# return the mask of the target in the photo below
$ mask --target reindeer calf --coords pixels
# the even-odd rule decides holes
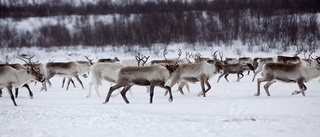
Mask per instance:
[[[241,81],[239,80],[244,76],[243,73],[243,72],[247,70],[252,71],[254,71],[254,67],[250,64],[248,63],[244,65],[239,63],[235,64],[228,64],[222,65],[223,74],[221,74],[218,78],[217,82],[219,82],[220,79],[223,75],[224,77],[225,78],[227,82],[229,82],[227,78],[229,74],[237,74],[238,79],[237,80],[237,81]],[[240,76],[241,74],[241,78]]]

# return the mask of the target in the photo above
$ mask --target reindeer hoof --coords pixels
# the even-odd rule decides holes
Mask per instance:
[[[168,100],[170,103],[173,102],[173,98],[169,98]]]
[[[261,95],[257,93],[255,94],[254,95],[254,96],[258,96]]]
[[[291,94],[293,95],[296,94],[300,94],[302,92],[300,91],[295,91]]]

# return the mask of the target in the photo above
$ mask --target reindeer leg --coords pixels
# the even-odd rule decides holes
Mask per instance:
[[[94,87],[97,95],[99,96],[97,97],[101,97],[101,95],[99,93],[98,86],[100,85],[95,85]]]
[[[303,82],[303,80],[299,80],[297,83],[300,89],[300,91],[294,91],[292,94],[292,95],[302,93],[303,96],[305,96],[305,92],[303,91],[307,90],[307,88]]]
[[[228,77],[229,74],[225,74],[224,78],[225,78],[227,82],[229,82],[227,77]]]
[[[208,88],[205,92],[208,92],[211,88],[211,86],[209,82],[209,79],[207,79],[205,80],[205,84],[206,84]]]
[[[12,86],[10,85],[11,86],[7,86],[8,92],[12,101],[13,101],[14,105],[17,106],[16,101],[15,103],[15,99],[12,92]]]
[[[126,82],[122,82],[119,80],[117,84],[109,88],[109,91],[106,97],[106,98],[105,102],[102,103],[106,104],[109,100],[113,91],[119,88],[126,86]]]
[[[92,80],[89,84],[89,91],[87,97],[86,95],[87,98],[91,96],[91,93],[92,87],[94,84],[94,82]]]
[[[169,102],[171,102],[173,101],[172,90],[171,92],[171,87],[167,86],[163,85],[165,84],[162,84],[158,85],[158,86],[167,90],[165,91],[169,93],[169,100],[168,98]]]
[[[258,78],[257,83],[257,93],[253,96],[259,96],[260,94],[260,86],[261,82],[262,82],[266,81],[262,78]]]
[[[153,100],[154,92],[155,85],[153,84],[151,84],[150,87],[150,99],[149,103],[152,104]]]
[[[77,74],[74,75],[74,76],[78,81],[81,85],[82,87],[83,90],[84,88],[83,83],[82,82]]]
[[[219,82],[220,78],[224,75],[226,75],[224,73],[222,74],[218,77],[217,84]]]
[[[188,82],[186,82],[185,85],[189,93],[190,93],[190,88]]]
[[[22,86],[28,89],[30,99],[33,99],[33,94],[28,84],[26,84]]]
[[[270,95],[269,90],[268,90],[270,86],[274,83],[276,82],[273,80],[272,81],[268,81],[264,86],[266,92],[269,97]]]
[[[126,95],[127,91],[133,86],[131,85],[126,85],[126,87],[125,85],[123,89],[120,93],[122,96],[124,100],[127,104],[130,103],[127,98]],[[150,94],[154,92],[152,91],[151,89]],[[152,103],[152,102],[151,101],[151,103]]]
[[[63,77],[62,86],[63,89],[64,87],[64,85],[66,77]]]
[[[241,81],[239,80],[245,76],[241,73],[237,73],[238,78],[237,81],[237,82]],[[240,76],[241,74],[241,78]]]
[[[150,86],[146,86],[147,90],[147,93],[150,93]]]
[[[204,78],[201,78],[200,82],[201,84],[201,86],[203,97],[206,97],[205,92],[206,94],[205,89],[204,82]]]
[[[70,78],[67,83],[67,87],[66,90],[68,90],[69,89],[70,81],[71,83]]]
[[[183,88],[185,84],[185,82],[180,82],[178,89],[181,94],[184,95]]]
[[[19,88],[15,88],[15,98],[19,97],[18,96],[18,92]]]
[[[68,79],[70,80],[74,87],[75,88],[76,88],[75,84],[72,78]]]
[[[0,90],[0,97],[2,97],[2,87]]]
[[[259,68],[255,73],[254,71],[254,75],[252,81],[253,82],[257,74],[261,72],[261,70]]]

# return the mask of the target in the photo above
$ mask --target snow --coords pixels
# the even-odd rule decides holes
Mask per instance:
[[[0,99],[0,137],[20,137],[25,136],[36,137],[45,136],[49,137],[98,136],[140,136],[138,137],[188,136],[192,137],[197,136],[256,137],[283,137],[287,136],[294,137],[299,137],[303,136],[312,137],[318,137],[320,134],[320,103],[319,78],[314,79],[306,83],[307,89],[305,98],[301,95],[290,95],[293,91],[298,89],[297,83],[288,83],[277,82],[270,87],[270,97],[268,97],[261,85],[261,95],[257,97],[253,96],[257,90],[257,82],[251,82],[253,74],[245,75],[241,82],[236,82],[236,75],[231,75],[228,77],[230,82],[226,82],[223,77],[217,84],[217,74],[209,81],[213,88],[208,92],[207,97],[199,97],[197,96],[201,88],[199,83],[194,84],[190,84],[191,91],[189,94],[185,88],[185,95],[181,95],[177,90],[177,84],[172,88],[174,100],[171,104],[168,100],[168,96],[164,96],[164,90],[160,88],[155,88],[155,92],[153,104],[149,104],[149,95],[146,91],[146,87],[136,86],[132,86],[132,95],[127,95],[130,104],[126,104],[120,95],[111,98],[107,104],[103,104],[111,83],[103,82],[103,86],[98,87],[102,98],[99,98],[93,90],[90,98],[85,98],[89,91],[88,86],[91,79],[91,75],[87,78],[80,77],[86,89],[82,89],[79,83],[75,81],[76,87],[70,86],[68,92],[65,88],[61,88],[62,80],[61,76],[52,78],[52,87],[45,91],[40,91],[41,85],[32,83],[30,86],[34,94],[34,98],[30,99],[27,91],[24,87],[20,89],[19,96],[16,100],[18,107],[14,106],[5,88]],[[66,53],[59,51],[50,52],[46,53],[42,51],[42,55],[36,54],[41,62],[45,62],[54,57],[54,61],[64,60],[63,56],[73,53],[67,60],[85,59],[79,57],[89,52],[90,57],[94,58],[112,55],[117,55],[118,59],[129,58],[134,56],[124,54],[100,52],[94,53],[87,50],[74,51],[70,50]],[[251,57],[262,56],[271,56],[271,54],[264,55],[260,53],[248,53]],[[21,53],[37,53],[35,49],[28,50],[23,48]],[[175,54],[171,53],[171,57],[175,58]],[[225,55],[233,52],[225,52]],[[209,55],[211,54],[204,52],[200,52]],[[15,53],[8,53],[9,56]],[[261,77],[260,73],[257,77]],[[148,55],[146,51],[144,54]]]

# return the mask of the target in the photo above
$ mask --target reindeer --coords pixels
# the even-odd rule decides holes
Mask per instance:
[[[253,66],[255,69],[254,75],[252,80],[253,82],[257,74],[261,72],[262,70],[262,66],[267,63],[272,63],[274,62],[272,57],[267,57],[269,58],[255,58],[253,61]]]
[[[240,80],[244,75],[242,73],[246,70],[253,71],[254,73],[254,67],[250,64],[248,63],[244,65],[239,63],[235,64],[228,64],[222,65],[223,74],[221,74],[218,78],[217,82],[219,82],[220,79],[223,75],[227,81],[228,82],[229,82],[227,78],[228,75],[231,74],[237,74],[238,79],[237,80],[237,81],[241,81]],[[240,76],[241,75],[241,78]]]
[[[7,88],[11,99],[12,100],[14,105],[17,106],[12,91],[12,87],[18,88],[22,86],[31,80],[34,80],[42,82],[44,81],[43,75],[41,75],[40,70],[36,68],[36,63],[32,62],[31,60],[32,56],[29,61],[29,62],[21,58],[19,58],[26,62],[28,66],[27,69],[23,70],[17,70],[11,67],[12,66],[4,65],[0,66],[0,88]]]
[[[126,96],[126,92],[134,85],[146,86],[150,86],[150,99],[149,103],[152,103],[153,101],[154,90],[155,86],[158,86],[165,89],[169,92],[170,97],[169,98],[169,102],[173,101],[172,93],[171,92],[171,88],[167,86],[165,86],[166,81],[167,82],[174,71],[175,67],[167,65],[166,67],[159,65],[153,65],[149,66],[129,66],[121,68],[117,74],[118,76],[117,84],[111,87],[110,88],[108,94],[104,103],[110,102],[109,101],[110,97],[113,91],[119,88],[124,87],[122,91],[120,92],[123,98],[126,103],[130,103],[129,102]]]
[[[20,64],[16,64],[18,63],[14,64],[0,64],[0,66],[9,66],[19,71],[27,70],[27,65],[26,67]],[[29,96],[31,100],[33,98],[33,94],[28,84],[28,83],[24,84],[22,87],[28,88],[27,89],[29,92]],[[15,88],[15,98],[19,97],[18,96],[18,88]],[[2,89],[0,89],[0,97],[2,97]]]
[[[251,57],[241,57],[238,59],[238,63],[244,65],[251,64],[252,68],[253,66],[253,59],[252,61]],[[248,75],[249,75],[251,70],[248,70]],[[252,70],[253,72],[254,74],[254,70]]]
[[[174,65],[168,65],[162,66],[162,65],[140,66],[130,66],[124,67],[119,70],[117,74],[118,77],[117,84],[111,87],[110,88],[104,104],[108,102],[110,98],[113,91],[122,87],[124,87],[122,91],[120,92],[123,98],[126,103],[130,103],[129,102],[126,96],[126,92],[134,85],[146,86],[150,86],[150,97],[149,104],[153,103],[154,88],[157,86],[166,89],[166,92],[169,92],[169,102],[172,102],[173,100],[171,89],[170,87],[166,86],[165,85],[179,65],[178,64],[178,59],[180,58],[181,54],[181,50],[179,50],[179,56]],[[166,50],[167,49],[165,49],[164,54]]]
[[[287,56],[277,56],[274,60],[274,62],[286,64],[296,64],[301,62],[300,57],[296,56],[291,57]]]
[[[61,75],[69,77],[75,77],[81,85],[84,90],[84,87],[79,77],[78,74],[82,74],[88,71],[89,71],[89,69],[92,64],[91,60],[89,60],[89,61],[85,63],[85,61],[82,63],[73,61],[69,62],[50,62],[45,65],[46,75],[46,82],[48,82],[49,86],[51,86],[51,82],[48,80],[50,79],[54,76],[57,75]],[[47,91],[46,85],[44,83],[44,89]],[[69,87],[70,82],[69,80],[68,85]],[[68,91],[68,88],[67,89]]]
[[[190,82],[194,83],[200,81],[203,96],[206,97],[206,92],[207,92],[211,89],[211,85],[209,84],[208,80],[217,73],[219,72],[219,68],[221,68],[219,64],[221,62],[214,60],[206,60],[208,61],[203,61],[198,63],[186,64],[180,64],[176,71],[174,76],[173,76],[171,81],[169,85],[167,86],[171,87],[175,85],[176,83],[181,82],[183,86],[186,82]],[[179,86],[179,90],[181,94],[184,94],[182,90],[181,86]],[[204,84],[206,84],[208,88],[206,90]]]
[[[104,59],[106,58],[100,59],[96,62],[98,63],[113,63],[121,61],[116,57],[114,59],[108,58]]]
[[[299,53],[295,54],[296,55],[292,57],[286,56],[279,56],[272,58],[258,58],[257,61],[258,66],[253,78],[252,80],[253,82],[257,74],[261,72],[262,68],[263,65],[267,63],[272,63],[272,62],[276,63],[291,64],[298,64],[302,62],[300,58],[300,57],[297,56],[298,54]],[[252,63],[255,64],[255,63],[256,62]]]
[[[288,83],[293,82],[298,84],[300,91],[294,91],[291,95],[302,93],[303,96],[305,96],[305,92],[307,88],[303,82],[307,82],[312,79],[320,76],[320,63],[318,60],[317,64],[318,63],[316,67],[309,67],[302,65],[302,63],[293,64],[273,63],[268,63],[264,65],[262,69],[263,73],[263,77],[262,78],[258,78],[257,83],[257,94],[256,92],[255,96],[259,96],[260,94],[260,83],[263,82],[267,81],[267,82],[264,86],[266,92],[268,96],[270,96],[269,89],[270,86],[278,80],[281,81]]]
[[[237,58],[226,58],[224,61],[225,64],[235,64],[239,62]]]
[[[89,92],[87,96],[85,97],[90,97],[91,95],[91,90],[93,85],[94,87],[96,92],[99,97],[100,97],[99,91],[98,90],[98,86],[101,85],[102,85],[102,80],[105,80],[111,83],[116,83],[118,79],[118,77],[117,72],[122,68],[126,66],[120,63],[98,63],[96,64],[95,64],[90,67],[90,71],[92,76],[92,80],[89,84]]]
[[[93,63],[92,60],[87,57],[89,56],[85,56],[85,58],[89,61],[77,61],[75,62],[79,64],[77,64],[79,69],[79,73],[77,74],[84,76],[82,77],[87,78],[87,72],[89,72],[90,66],[94,64]],[[70,76],[68,78],[69,80],[68,81],[66,90],[68,90],[70,82],[72,82],[73,86],[75,87],[75,86],[74,82]],[[63,80],[62,85],[62,87],[63,89],[64,85],[66,77],[64,77]]]

